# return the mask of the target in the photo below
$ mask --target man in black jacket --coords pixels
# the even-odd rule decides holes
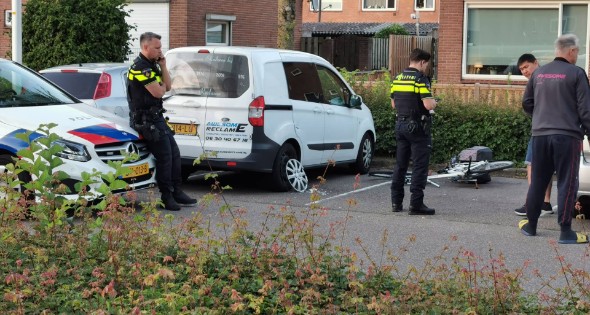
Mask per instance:
[[[523,99],[523,110],[532,116],[532,165],[531,184],[528,192],[525,206],[527,219],[519,221],[519,227],[522,233],[528,236],[536,235],[538,219],[540,215],[544,192],[554,173],[557,172],[558,208],[558,220],[561,230],[559,242],[567,244],[588,243],[587,235],[573,231],[571,227],[579,182],[578,178],[580,153],[584,135],[590,134],[590,89],[585,71],[575,65],[579,51],[579,40],[574,34],[567,34],[559,37],[555,42],[556,58],[551,62],[537,69],[533,74],[526,87]]]

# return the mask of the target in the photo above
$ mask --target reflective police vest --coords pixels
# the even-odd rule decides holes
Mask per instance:
[[[395,77],[391,85],[391,97],[394,101],[398,116],[410,116],[416,118],[422,115],[429,115],[429,111],[423,105],[422,99],[427,98],[433,98],[430,89],[430,83],[427,77],[421,72],[414,68],[407,68]]]

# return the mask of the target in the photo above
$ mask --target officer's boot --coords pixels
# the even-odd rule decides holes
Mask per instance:
[[[174,198],[175,201],[182,206],[191,206],[196,204],[197,200],[193,198],[190,197],[179,188],[175,188],[174,192],[172,194]]]
[[[181,208],[179,204],[178,204],[173,196],[172,192],[162,192],[162,196],[161,198],[165,209],[171,211],[179,211]]]

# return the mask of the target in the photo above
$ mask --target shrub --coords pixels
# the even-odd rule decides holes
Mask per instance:
[[[375,33],[374,37],[377,38],[388,38],[390,34],[391,35],[409,35],[409,33],[402,25],[398,24],[392,24],[387,27],[382,29]]]
[[[452,237],[447,245],[432,257],[424,257],[424,267],[400,271],[399,262],[404,255],[411,255],[410,246],[417,238],[411,235],[398,251],[387,248],[389,242],[386,231],[380,241],[382,257],[367,257],[365,263],[344,244],[350,212],[357,205],[354,200],[347,200],[347,212],[341,222],[331,223],[327,231],[320,223],[326,210],[314,203],[304,210],[287,205],[266,210],[266,219],[253,227],[243,218],[247,210],[230,206],[223,197],[223,189],[214,175],[207,176],[213,181],[212,192],[200,200],[200,207],[219,206],[218,215],[207,219],[197,213],[181,222],[174,222],[174,215],[163,215],[157,210],[155,201],[136,204],[135,193],[130,191],[127,200],[109,193],[110,186],[103,186],[104,201],[94,206],[79,202],[75,218],[65,219],[63,208],[47,197],[57,197],[55,189],[43,189],[34,204],[36,211],[27,214],[25,196],[12,188],[22,184],[16,175],[25,168],[43,178],[60,159],[42,153],[7,165],[8,172],[2,174],[0,192],[6,197],[0,200],[0,235],[2,240],[0,274],[0,308],[4,314],[362,314],[585,314],[590,311],[587,286],[589,275],[586,271],[574,269],[561,259],[555,243],[554,248],[568,285],[565,289],[555,288],[549,283],[543,283],[554,294],[540,298],[525,294],[519,283],[527,264],[513,270],[508,269],[501,254],[494,256],[491,248],[489,258],[476,257],[470,250],[452,244],[458,237]],[[31,144],[33,152],[54,152],[60,148],[46,147],[55,135],[48,134],[43,145]],[[112,178],[129,171],[117,163],[115,173],[88,175]],[[318,187],[324,179],[325,173],[313,190],[311,201],[319,201]],[[368,246],[357,240],[357,244],[366,254]],[[59,186],[59,178],[54,178],[51,187]],[[36,178],[27,188],[36,190]],[[25,215],[29,216],[29,222],[21,222]],[[142,213],[136,212],[135,207],[141,207]]]
[[[490,147],[493,151],[495,160],[523,161],[526,151],[526,147],[530,136],[531,120],[520,107],[511,105],[501,106],[496,106],[481,102],[464,103],[459,99],[450,95],[436,95],[441,98],[433,119],[433,149],[431,157],[431,163],[440,163],[447,162],[451,156],[458,154],[461,150],[478,145]],[[377,154],[394,157],[396,148],[394,131],[395,117],[395,111],[391,109],[389,90],[391,79],[389,75],[384,75],[380,81],[370,81],[367,73],[362,74],[357,72],[342,72],[346,80],[352,84],[353,88],[363,99],[372,112],[375,123],[377,138],[376,146]]]

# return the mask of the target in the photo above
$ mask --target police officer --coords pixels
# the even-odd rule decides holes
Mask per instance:
[[[163,115],[164,111],[162,97],[171,87],[171,80],[166,65],[166,61],[161,50],[161,36],[151,32],[145,32],[140,37],[141,52],[130,67],[128,75],[128,98],[130,114],[130,125],[143,136],[150,150],[156,159],[156,178],[165,209],[172,211],[177,211],[181,209],[181,205],[188,206],[196,204],[197,200],[186,195],[181,189],[181,165],[179,149],[173,137],[174,133],[169,127]]]
[[[423,191],[427,182],[428,170],[432,141],[430,132],[431,126],[430,112],[436,107],[436,102],[431,93],[429,80],[424,73],[432,56],[422,49],[415,49],[411,52],[409,67],[395,77],[391,86],[391,102],[392,108],[397,109],[397,120],[395,128],[397,145],[396,156],[396,164],[394,168],[391,189],[392,206],[393,212],[399,212],[403,210],[402,206],[404,195],[404,186],[410,158],[413,162],[410,190],[411,194],[409,210],[409,215],[435,215],[435,210],[426,206],[423,201],[424,195]]]

